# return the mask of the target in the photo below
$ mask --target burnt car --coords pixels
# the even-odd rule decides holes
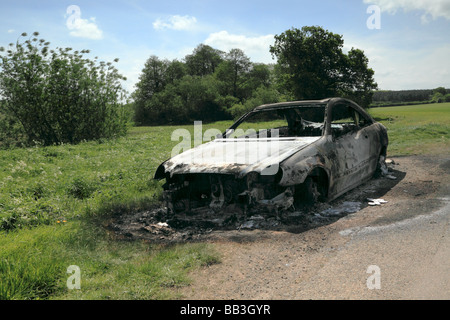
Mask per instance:
[[[277,209],[286,209],[322,201],[330,201],[370,179],[381,165],[386,155],[388,143],[387,129],[375,120],[361,107],[353,101],[342,98],[327,98],[329,99],[286,102],[262,105],[255,108],[241,117],[227,130],[219,135],[213,140],[176,155],[162,163],[156,170],[155,179],[165,179],[163,195],[169,211],[173,213],[187,211],[200,207],[219,209],[232,205],[248,208],[259,206],[271,206]]]

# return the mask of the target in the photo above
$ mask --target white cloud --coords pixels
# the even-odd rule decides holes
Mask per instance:
[[[274,35],[266,35],[254,37],[250,37],[243,35],[231,34],[226,31],[219,31],[221,32],[211,33],[208,38],[204,42],[204,44],[209,45],[217,49],[227,52],[234,48],[238,48],[244,51],[244,52],[253,62],[268,63],[275,63],[269,51],[270,47],[274,42]]]
[[[10,29],[6,31],[9,33],[13,33],[16,31],[14,29]]]
[[[72,36],[85,38],[97,40],[103,38],[103,33],[94,22],[90,22],[86,19],[80,19],[82,18],[75,20],[73,24],[75,26],[74,27],[70,33]]]
[[[391,14],[395,14],[399,9],[403,9],[405,12],[414,10],[423,11],[425,12],[421,17],[422,22],[428,22],[430,17],[434,20],[441,17],[450,20],[450,0],[364,0],[364,3],[371,4],[375,4],[379,6],[382,12],[387,12]]]
[[[186,15],[184,16],[177,15],[173,15],[165,19],[158,18],[153,24],[154,29],[159,30],[165,29],[182,30],[188,30],[192,29],[197,22],[197,19],[194,17]]]
[[[401,47],[394,47],[387,45],[380,45],[380,41],[376,41],[376,38],[349,38],[345,41],[344,48],[345,52],[352,47],[362,49],[369,60],[369,65],[375,72],[374,78],[380,89],[385,90],[429,89],[435,88],[441,86],[448,88],[450,87],[450,61],[448,58],[450,55],[450,45],[446,44],[435,46],[430,46],[413,50]]]
[[[95,17],[91,17],[89,20],[81,18],[81,8],[75,5],[70,5],[72,6],[67,7],[66,11],[67,15],[66,25],[71,32],[70,33],[71,36],[79,37],[97,40],[98,39],[102,39],[103,33],[98,27],[95,22]]]

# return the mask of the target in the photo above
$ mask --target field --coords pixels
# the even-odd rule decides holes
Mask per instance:
[[[164,245],[138,241],[125,241],[116,239],[103,226],[112,215],[147,210],[158,205],[161,194],[161,184],[151,179],[158,165],[169,157],[172,149],[179,141],[171,141],[171,133],[179,127],[133,127],[127,136],[116,140],[23,149],[0,150],[0,299],[176,299],[175,289],[189,284],[189,270],[220,262],[220,254],[213,245],[202,243],[192,244]],[[371,109],[369,113],[388,128],[390,143],[387,155],[394,156],[450,152],[450,103],[446,103]],[[69,276],[66,269],[71,265],[78,265],[81,271],[81,290],[68,290],[66,283]],[[203,125],[203,132],[209,128],[225,129],[231,122]],[[186,127],[193,137],[194,131],[192,125]]]
[[[409,106],[393,107],[386,107],[370,109],[371,115],[377,120],[382,123],[387,127],[390,141],[388,153],[393,156],[403,155],[426,154],[443,153],[444,150],[450,150],[450,103],[442,103],[440,104],[429,104]]]

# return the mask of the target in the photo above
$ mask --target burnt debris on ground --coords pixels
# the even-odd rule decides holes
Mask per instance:
[[[337,199],[329,203],[319,203],[313,206],[298,208],[291,207],[287,210],[275,210],[271,206],[263,207],[263,206],[245,211],[237,205],[230,205],[219,211],[209,207],[203,207],[169,216],[167,208],[163,206],[149,210],[130,214],[123,214],[116,216],[109,221],[107,227],[117,238],[130,240],[143,239],[158,242],[179,242],[204,240],[217,231],[270,230],[284,230],[300,232],[322,225],[331,223],[349,214],[355,213],[369,205],[368,199],[378,199],[400,181],[406,175],[402,172],[395,170],[395,163],[389,163],[389,174],[398,177],[394,180],[383,175],[374,178]]]

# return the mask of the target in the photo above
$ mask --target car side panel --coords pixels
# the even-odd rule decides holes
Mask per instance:
[[[376,169],[378,157],[382,146],[380,140],[379,128],[377,124],[372,124],[353,133],[350,133],[337,139],[330,136],[325,136],[303,150],[292,156],[281,164],[283,171],[283,176],[280,181],[280,185],[285,186],[297,185],[303,183],[306,178],[315,168],[320,167],[327,173],[328,179],[328,200],[332,200],[371,178]]]

